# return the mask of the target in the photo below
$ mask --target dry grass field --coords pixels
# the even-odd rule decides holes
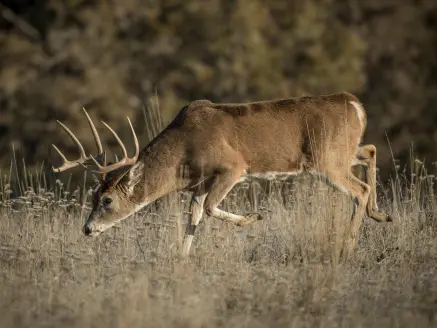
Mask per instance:
[[[266,218],[248,227],[238,228],[205,216],[195,235],[191,256],[185,260],[178,259],[178,249],[186,220],[188,194],[173,194],[152,205],[95,239],[84,237],[80,229],[89,210],[90,194],[75,191],[58,181],[52,186],[37,171],[32,177],[20,175],[22,197],[12,200],[9,174],[2,173],[1,183],[0,232],[0,327],[251,327],[435,327],[437,323],[437,211],[433,185],[435,178],[423,171],[420,163],[416,162],[412,173],[399,174],[392,183],[379,187],[380,206],[394,217],[394,223],[380,224],[365,218],[361,231],[358,248],[345,263],[338,263],[337,255],[352,204],[351,200],[312,178],[303,177],[298,181],[259,182],[241,183],[221,205],[238,213],[253,208],[263,213]]]

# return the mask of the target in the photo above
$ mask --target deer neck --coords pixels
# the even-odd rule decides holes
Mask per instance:
[[[158,137],[153,141],[142,151],[138,160],[144,164],[144,173],[143,177],[135,189],[135,193],[137,197],[138,206],[142,207],[169,193],[183,188],[183,183],[180,178],[180,166],[182,162],[183,154],[183,150],[182,145],[178,143],[177,138],[173,138],[169,135],[164,135]]]

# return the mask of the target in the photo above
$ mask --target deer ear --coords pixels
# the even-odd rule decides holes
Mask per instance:
[[[132,166],[128,173],[128,178],[127,185],[129,189],[130,192],[133,192],[134,187],[139,183],[144,175],[144,163],[139,161],[140,162],[138,162]]]

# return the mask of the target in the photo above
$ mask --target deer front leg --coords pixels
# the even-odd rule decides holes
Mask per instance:
[[[251,213],[244,215],[239,215],[231,213],[218,209],[217,207],[236,183],[242,174],[242,170],[226,170],[216,175],[206,198],[204,206],[207,215],[227,222],[230,222],[238,226],[243,226],[262,219],[261,215],[257,213]]]
[[[184,257],[188,256],[194,236],[195,231],[202,217],[203,213],[203,208],[204,204],[207,194],[201,189],[197,189],[193,194],[190,205],[190,211],[191,213],[189,217],[189,221],[186,228],[184,240],[182,250],[182,256]]]

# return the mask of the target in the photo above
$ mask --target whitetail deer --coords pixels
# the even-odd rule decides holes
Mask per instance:
[[[366,116],[364,108],[354,95],[346,93],[294,98],[238,104],[223,104],[202,100],[195,101],[184,107],[164,130],[140,152],[137,137],[129,120],[135,144],[135,155],[129,159],[125,146],[115,132],[104,122],[123,150],[123,159],[107,166],[105,154],[96,129],[91,119],[85,111],[98,148],[98,155],[94,157],[86,154],[80,142],[66,126],[59,122],[80,149],[80,158],[71,162],[54,146],[63,160],[63,165],[52,170],[59,172],[81,165],[85,167],[93,164],[102,175],[101,182],[94,192],[92,210],[83,228],[84,235],[95,236],[159,198],[173,191],[182,190],[191,190],[193,194],[190,206],[191,214],[186,230],[182,253],[188,255],[195,230],[204,212],[209,216],[241,226],[263,218],[257,212],[241,215],[230,213],[217,207],[241,177],[247,174],[277,172],[292,174],[307,172],[322,174],[333,184],[353,197],[357,203],[348,228],[347,249],[354,248],[359,228],[366,210],[369,217],[379,221],[391,221],[390,216],[378,210],[376,199],[376,148],[372,145],[359,146],[366,127]],[[359,162],[368,166],[367,184],[353,175],[351,168]]]

